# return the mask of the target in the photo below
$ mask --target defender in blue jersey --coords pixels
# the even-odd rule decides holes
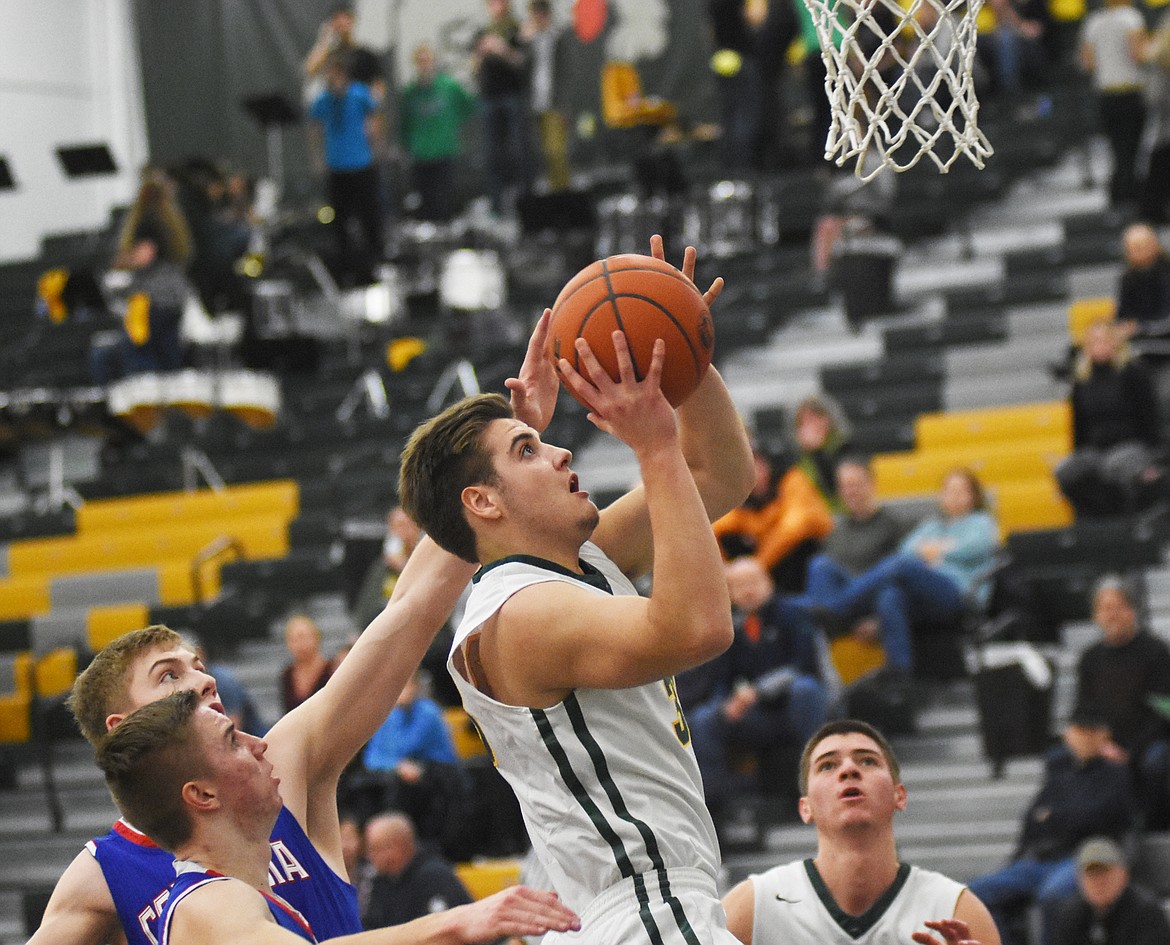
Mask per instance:
[[[201,703],[197,694],[187,689],[151,703],[130,714],[98,745],[96,758],[118,807],[160,846],[173,853],[178,876],[161,906],[156,935],[161,943],[196,945],[247,942],[257,945],[326,940],[306,917],[269,884],[273,852],[268,839],[283,809],[279,784],[263,740],[239,731],[229,717]],[[405,925],[342,936],[349,945],[386,945],[410,942],[484,942],[500,937],[569,930],[577,925],[575,916],[551,894],[515,887],[478,902],[423,917]]]
[[[329,936],[357,929],[357,912],[343,863],[336,799],[337,782],[343,768],[382,723],[474,570],[425,540],[411,557],[386,608],[371,622],[326,687],[279,721],[267,735],[267,756],[279,774],[288,830],[272,835],[272,865],[282,895]],[[174,875],[158,852],[116,831],[79,853],[58,882],[39,928],[28,945],[122,945],[155,945],[151,915],[157,913]],[[100,652],[76,683],[71,705],[84,735],[94,745],[133,710],[179,690],[195,690],[204,704],[221,711],[214,680],[176,634],[164,627],[152,627],[125,635]],[[541,430],[551,416],[558,385],[543,372],[547,313],[534,332],[520,377],[507,380],[517,411]],[[300,850],[302,840],[320,856],[315,866],[295,852],[290,860],[283,851]]]

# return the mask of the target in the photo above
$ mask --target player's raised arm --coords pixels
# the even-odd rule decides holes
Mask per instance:
[[[697,486],[709,520],[713,521],[740,504],[750,492],[753,480],[751,449],[746,430],[722,378],[714,366],[709,366],[696,389],[677,409],[682,452]],[[640,485],[604,510],[593,539],[626,574],[637,577],[648,572],[654,563],[649,517],[643,490]],[[693,282],[696,254],[693,247],[687,247],[681,272]],[[717,279],[703,296],[709,305],[717,299],[723,287],[723,279]],[[664,259],[661,236],[651,240],[653,256]]]

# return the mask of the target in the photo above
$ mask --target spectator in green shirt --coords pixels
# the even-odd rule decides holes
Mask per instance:
[[[417,77],[403,89],[400,101],[400,133],[402,143],[412,162],[414,187],[421,200],[416,216],[421,220],[449,221],[454,211],[452,179],[456,160],[461,151],[461,132],[463,124],[475,113],[476,98],[453,77],[438,69],[434,49],[424,42],[416,48],[413,56]]]

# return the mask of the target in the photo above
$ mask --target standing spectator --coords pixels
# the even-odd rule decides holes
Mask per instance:
[[[714,61],[719,92],[722,127],[721,157],[728,169],[741,171],[762,170],[769,158],[775,160],[782,112],[779,96],[780,77],[785,64],[785,52],[798,32],[795,7],[785,0],[708,0],[708,11],[717,55]]]
[[[1146,39],[1145,21],[1130,0],[1106,0],[1106,6],[1089,14],[1083,27],[1080,51],[1081,66],[1092,75],[1098,99],[1101,127],[1109,141],[1113,159],[1110,192],[1111,206],[1116,207],[1136,202],[1140,194],[1136,163],[1146,118],[1146,109],[1144,100],[1145,74],[1141,65]]]
[[[1167,210],[1170,199],[1170,13],[1163,15],[1145,50],[1143,59],[1149,65],[1148,86],[1149,123],[1148,136],[1151,146],[1141,199],[1140,217],[1153,225],[1161,225],[1170,221]]]
[[[458,816],[463,810],[464,773],[441,709],[433,700],[423,694],[417,671],[403,690],[394,709],[366,746],[362,754],[363,768],[351,777],[343,804],[362,820],[381,810],[396,809],[408,814],[423,838],[442,843],[459,829]]]
[[[570,183],[566,123],[565,114],[555,106],[559,84],[558,62],[561,32],[554,26],[550,0],[530,0],[528,16],[522,28],[522,37],[529,45],[532,63],[531,70],[531,109],[536,117],[549,190],[553,192],[569,188]]]
[[[1026,79],[1034,82],[1044,75],[1047,66],[1044,40],[1049,18],[1047,4],[1042,0],[991,0],[990,6],[996,17],[995,28],[986,38],[992,51],[996,90],[1004,103],[1010,106],[1019,106]]]
[[[421,220],[448,221],[454,213],[454,171],[456,160],[462,150],[461,135],[463,126],[475,111],[475,99],[458,80],[438,68],[433,46],[423,42],[414,49],[415,78],[402,91],[399,107],[399,132],[402,144],[411,158],[413,185],[421,199],[416,216]]]
[[[1170,257],[1162,246],[1155,230],[1148,223],[1135,223],[1124,229],[1123,240],[1126,267],[1120,279],[1116,316],[1125,335],[1131,337],[1164,336],[1170,332]]]
[[[992,873],[976,878],[968,887],[990,909],[1006,945],[1014,945],[1009,909],[1033,901],[1040,905],[1044,928],[1041,944],[1048,945],[1055,915],[1076,889],[1076,852],[1079,844],[1090,837],[1104,835],[1120,840],[1135,826],[1129,773],[1125,765],[1109,758],[1110,730],[1101,715],[1085,705],[1076,710],[1063,732],[1063,744],[1048,753],[1043,783],[1026,812],[1017,848],[1010,862]]]
[[[526,189],[530,178],[530,165],[526,94],[528,82],[528,49],[523,39],[519,24],[511,12],[510,0],[486,0],[489,17],[488,25],[476,36],[473,48],[473,69],[478,81],[487,147],[486,162],[488,192],[493,212],[499,215],[504,213],[509,191]]]
[[[833,579],[823,580],[830,568],[822,562],[818,565],[816,582],[796,602],[825,623],[827,629],[840,628],[872,613],[877,615],[888,668],[907,674],[913,669],[912,626],[919,619],[939,624],[958,624],[967,596],[982,593],[981,579],[991,563],[998,544],[996,524],[986,510],[982,486],[971,471],[959,468],[947,475],[940,494],[940,513],[924,520],[904,538],[898,551],[843,585]]]
[[[792,783],[796,772],[796,758],[805,741],[826,721],[831,692],[823,677],[827,650],[816,627],[796,608],[778,596],[768,572],[752,557],[742,557],[725,566],[733,612],[735,634],[730,649],[710,663],[715,669],[713,692],[705,703],[686,707],[708,806],[714,811],[738,793],[729,756],[746,751],[757,757],[760,785],[769,790]],[[793,749],[791,770],[778,770],[768,762],[785,746]]]
[[[287,619],[285,629],[285,643],[292,660],[283,669],[281,678],[282,708],[287,714],[325,686],[334,671],[334,663],[321,652],[321,633],[315,621],[307,614],[294,614]]]
[[[1072,410],[1073,452],[1056,467],[1055,476],[1064,495],[1073,506],[1078,518],[1116,514],[1139,508],[1160,492],[1166,474],[1155,461],[1161,438],[1159,410],[1154,384],[1140,361],[1134,360],[1118,326],[1103,320],[1088,326],[1075,367],[1070,397]]]
[[[356,19],[351,2],[342,2],[334,5],[329,16],[321,23],[315,43],[306,58],[304,66],[307,81],[306,100],[310,105],[325,87],[325,76],[329,57],[337,53],[344,53],[349,57],[352,80],[368,86],[379,101],[384,97],[386,89],[384,71],[377,53],[357,43],[354,34]]]
[[[1160,903],[1146,891],[1132,884],[1124,853],[1117,843],[1106,837],[1095,837],[1083,843],[1078,854],[1077,895],[1065,904],[1057,918],[1050,945],[1170,945],[1170,924]]]
[[[1107,720],[1112,734],[1107,753],[1116,760],[1129,762],[1148,829],[1165,829],[1170,823],[1168,816],[1170,763],[1170,727],[1163,716],[1151,706],[1151,698],[1170,696],[1170,646],[1139,626],[1134,591],[1122,579],[1109,575],[1098,584],[1093,597],[1093,618],[1103,638],[1082,653],[1077,669],[1077,701],[1094,706]]]
[[[447,861],[437,854],[419,846],[411,819],[400,813],[387,813],[373,817],[367,822],[364,833],[366,856],[371,868],[358,888],[363,928],[368,930],[388,927],[471,902],[472,898]]]
[[[310,109],[309,135],[315,169],[326,181],[327,195],[335,213],[334,221],[339,270],[344,278],[355,284],[371,281],[371,266],[383,254],[382,198],[374,156],[382,138],[382,122],[377,99],[367,85],[352,80],[346,53],[338,51],[330,55],[325,67],[327,86],[315,99]],[[353,242],[350,227],[354,222],[360,225],[364,239],[361,246]]]

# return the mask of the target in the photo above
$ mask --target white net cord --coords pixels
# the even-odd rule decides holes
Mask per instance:
[[[983,0],[912,0],[905,8],[896,0],[806,0],[815,24],[827,73],[825,86],[833,114],[824,157],[840,166],[855,159],[857,177],[868,181],[887,167],[903,172],[914,166],[927,154],[944,174],[962,153],[981,169],[993,150],[977,124],[979,106],[972,76],[977,34],[975,21]]]

